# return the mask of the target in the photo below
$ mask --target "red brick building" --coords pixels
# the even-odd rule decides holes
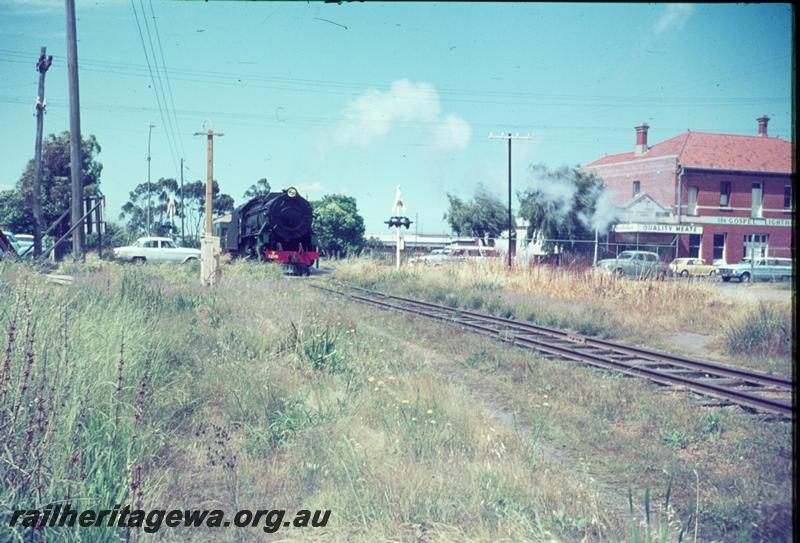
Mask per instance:
[[[611,192],[614,203],[621,208],[621,221],[609,235],[609,240],[624,248],[647,248],[656,248],[665,259],[680,256],[699,256],[710,262],[717,259],[735,263],[752,251],[757,255],[793,258],[793,143],[767,135],[768,116],[758,118],[758,135],[746,136],[688,131],[650,147],[647,141],[648,124],[636,126],[636,143],[634,151],[606,156],[586,165],[585,169],[601,177]]]

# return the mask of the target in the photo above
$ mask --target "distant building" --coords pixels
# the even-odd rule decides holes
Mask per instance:
[[[529,239],[527,235],[528,228],[530,223],[527,219],[515,218],[516,225],[515,232],[516,237],[514,245],[515,249],[514,255],[516,260],[524,262],[530,261],[535,257],[547,255],[548,253],[544,248],[544,240],[539,238],[535,232],[533,239]],[[504,230],[495,241],[495,245],[502,253],[507,253],[509,244],[508,230]],[[554,254],[559,252],[558,247],[555,247]]]
[[[620,223],[615,226],[608,239],[620,249],[637,247],[657,249],[664,257],[701,257],[707,261],[720,260],[735,262],[747,255],[793,257],[793,143],[767,135],[768,116],[758,118],[758,135],[748,136],[689,131],[652,146],[647,145],[648,124],[636,126],[636,143],[633,151],[606,156],[587,164],[584,168],[602,178],[611,193],[614,203],[621,208]]]
[[[401,249],[417,252],[426,252],[433,249],[449,247],[454,244],[465,243],[472,245],[478,245],[476,238],[467,238],[436,234],[422,234],[406,233],[401,231]],[[373,244],[372,248],[382,251],[394,251],[396,244],[396,232],[390,232],[388,233],[368,233],[364,236],[367,241]]]

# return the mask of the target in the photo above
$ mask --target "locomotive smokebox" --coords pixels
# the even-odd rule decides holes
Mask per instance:
[[[290,188],[271,202],[269,210],[269,221],[273,228],[272,233],[284,240],[293,240],[301,238],[310,233],[312,224],[312,209],[309,203],[301,197],[297,197],[297,193],[294,188]]]

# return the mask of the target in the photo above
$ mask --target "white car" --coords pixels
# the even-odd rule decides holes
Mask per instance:
[[[409,259],[409,264],[414,265],[438,265],[446,262],[451,259],[451,254],[449,249],[434,249],[428,254],[420,256],[416,256]]]
[[[115,258],[122,261],[129,261],[133,263],[140,264],[147,262],[163,262],[186,263],[191,261],[200,259],[200,250],[198,249],[177,247],[172,239],[161,237],[144,237],[138,239],[133,245],[129,246],[116,248],[113,250]]]
[[[34,243],[33,236],[28,234],[14,234],[10,232],[5,232],[6,237],[14,248],[18,257],[29,257],[33,255],[33,245]]]

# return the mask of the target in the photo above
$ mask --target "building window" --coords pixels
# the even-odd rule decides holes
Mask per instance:
[[[641,182],[638,180],[634,181],[633,182],[633,197],[636,197],[639,193],[640,195],[641,186]]]
[[[697,215],[697,203],[698,187],[688,187],[688,196],[687,215]]]
[[[688,256],[694,258],[698,258],[700,254],[700,250],[702,238],[702,235],[698,234],[689,234],[689,252]]]
[[[715,261],[720,260],[725,261],[725,246],[726,234],[714,234],[713,239],[713,260]]]
[[[731,183],[729,182],[721,182],[720,189],[720,206],[730,206]]]
[[[752,217],[757,218],[762,217],[762,183],[752,183],[751,199],[751,213]]]
[[[791,209],[792,205],[792,188],[789,184],[784,187],[784,209]]]
[[[750,234],[744,236],[744,258],[763,258],[767,256],[768,252],[768,234]]]

